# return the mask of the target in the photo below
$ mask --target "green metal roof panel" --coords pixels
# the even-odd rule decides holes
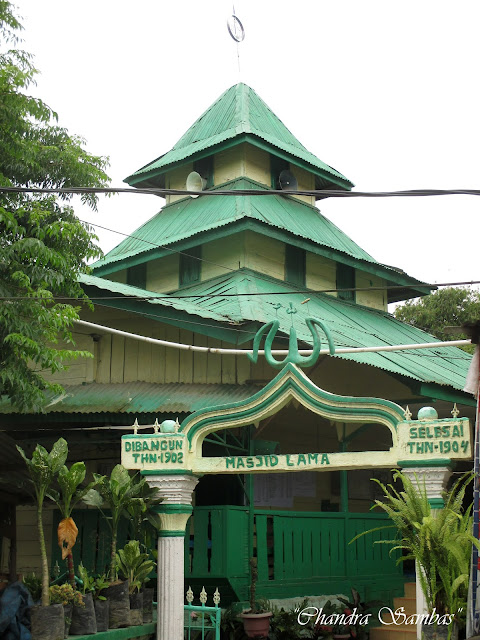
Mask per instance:
[[[129,413],[133,414],[150,413],[161,415],[163,413],[189,413],[212,406],[243,400],[258,392],[261,387],[251,384],[244,385],[224,384],[158,384],[142,382],[117,384],[105,384],[95,383],[76,385],[64,385],[64,394],[48,395],[47,413],[79,413],[83,414],[102,413]],[[0,414],[13,414],[18,413],[4,395],[0,402]]]
[[[438,339],[416,328],[398,321],[390,314],[344,301],[326,294],[308,294],[310,301],[306,304],[301,304],[306,298],[305,292],[278,295],[293,290],[293,286],[247,270],[243,270],[184,290],[177,295],[198,293],[200,297],[189,300],[207,309],[233,318],[264,323],[276,318],[280,321],[280,329],[287,337],[293,320],[299,339],[311,344],[311,336],[305,324],[306,316],[313,316],[323,321],[329,326],[336,347],[371,347],[383,345],[413,344],[434,342]],[[421,381],[451,386],[457,389],[463,389],[467,372],[471,359],[470,355],[455,347],[442,347],[428,350],[345,354],[338,357],[374,366],[384,370]],[[222,297],[226,293],[249,293],[262,295]],[[291,301],[297,311],[294,315],[286,312]],[[275,309],[279,301],[282,307]]]
[[[211,312],[186,300],[177,299],[129,285],[90,275],[80,274],[79,278],[79,282],[86,287],[94,287],[126,298],[131,297],[147,302],[152,305],[157,305],[163,307],[169,307],[178,311],[184,312],[204,318],[221,321],[225,321],[227,319],[216,312]],[[95,295],[89,292],[90,297],[95,301]]]
[[[356,259],[378,264],[373,258],[334,224],[320,213],[318,209],[289,196],[274,195],[250,196],[239,195],[190,198],[183,199],[166,206],[157,214],[135,231],[132,237],[128,237],[93,265],[94,269],[152,250],[152,245],[160,245],[167,246],[192,237],[199,234],[231,224],[240,220],[251,219],[301,238],[343,253]],[[248,178],[239,178],[230,183],[230,189],[259,189],[263,187]]]
[[[345,176],[323,162],[305,148],[276,116],[254,90],[242,83],[233,86],[221,95],[219,99],[210,106],[179,140],[170,151],[140,169],[126,179],[126,183],[137,184],[143,175],[159,172],[169,166],[175,164],[226,141],[245,134],[251,134],[293,157],[304,161],[323,175],[327,174],[335,179],[337,185],[350,189],[353,185]]]

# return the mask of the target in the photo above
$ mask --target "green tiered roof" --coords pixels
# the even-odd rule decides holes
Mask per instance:
[[[173,295],[151,293],[128,285],[116,283],[92,276],[80,276],[87,294],[94,300],[100,291],[116,294],[111,303],[102,296],[102,304],[138,313],[191,330],[191,317],[195,316],[209,320],[196,325],[195,332],[218,338],[234,344],[244,344],[252,339],[259,325],[276,318],[280,321],[280,331],[287,337],[293,319],[299,340],[311,345],[311,335],[305,324],[305,316],[313,316],[325,322],[331,331],[336,348],[349,347],[372,347],[380,345],[415,344],[436,341],[434,337],[416,328],[397,320],[390,314],[319,293],[308,293],[309,304],[303,304],[306,294],[290,283],[285,283],[247,269],[241,270],[184,288]],[[471,356],[455,347],[442,347],[425,351],[406,351],[339,354],[335,356],[382,369],[391,373],[415,380],[422,384],[439,384],[463,390]],[[285,311],[291,301],[298,312],[292,316]],[[283,305],[280,309],[276,309],[278,301]]]
[[[291,197],[271,194],[262,196],[221,196],[192,198],[188,197],[168,205],[93,265],[94,273],[99,276],[106,276],[120,269],[169,254],[167,247],[181,243],[196,244],[247,229],[293,244],[297,244],[309,250],[338,261],[353,261],[352,265],[385,278],[388,282],[414,289],[417,295],[428,293],[429,289],[419,281],[396,269],[379,263],[322,214],[318,209]],[[232,189],[260,189],[264,187],[247,178],[239,178],[221,187]],[[403,298],[403,289],[398,296],[390,295],[391,302]]]
[[[337,188],[350,190],[353,185],[347,178],[312,154],[300,143],[256,93],[253,89],[242,83],[233,86],[220,96],[188,130],[170,151],[137,171],[125,180],[130,185],[139,187],[162,186],[162,181],[158,179],[166,170],[186,161],[209,155],[219,150],[222,145],[246,141],[279,155],[307,169],[316,175],[318,188]]]

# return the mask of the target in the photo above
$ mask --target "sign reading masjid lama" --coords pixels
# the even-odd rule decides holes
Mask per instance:
[[[472,458],[471,429],[467,418],[459,418],[456,410],[452,411],[453,418],[438,419],[436,410],[428,406],[419,410],[417,420],[411,420],[411,412],[388,400],[339,396],[320,389],[300,370],[299,366],[313,366],[321,352],[318,329],[322,329],[327,338],[331,355],[336,352],[328,326],[315,318],[307,318],[306,322],[312,334],[312,355],[305,357],[299,354],[295,330],[291,327],[288,354],[282,361],[275,361],[271,352],[279,321],[272,321],[258,331],[254,340],[252,360],[256,362],[261,339],[266,333],[264,353],[267,363],[282,370],[262,390],[243,401],[200,410],[187,417],[181,424],[167,419],[161,424],[152,425],[153,433],[137,434],[138,425],[134,425],[134,433],[122,436],[122,466],[158,475],[185,473],[189,474],[269,473],[295,471],[321,471],[431,465],[448,465],[451,460]],[[210,433],[254,424],[258,426],[261,421],[277,413],[293,399],[312,412],[326,419],[332,424],[352,424],[356,426],[379,424],[390,430],[392,445],[389,450],[379,451],[333,452],[319,451],[296,453],[207,457],[202,457],[202,443]]]
[[[472,457],[470,424],[468,418],[404,421],[397,425],[398,441],[389,451],[345,452],[335,453],[313,452],[277,455],[273,454],[218,457],[201,457],[201,441],[197,449],[192,449],[186,434],[162,432],[122,436],[122,463],[126,468],[166,474],[181,471],[195,474],[262,473],[311,470],[316,471],[378,467],[389,468],[398,466],[407,461],[423,462],[433,460],[446,464],[452,459],[468,459]],[[165,421],[160,427],[172,428],[173,421]]]

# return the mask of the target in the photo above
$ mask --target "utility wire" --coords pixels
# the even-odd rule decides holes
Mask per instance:
[[[102,188],[92,187],[45,188],[37,187],[0,186],[0,192],[27,193],[89,194],[126,193],[163,196],[169,195],[200,196],[258,196],[279,195],[286,196],[299,195],[323,198],[331,197],[336,198],[352,198],[361,197],[372,198],[395,197],[422,197],[429,196],[462,195],[480,196],[480,189],[427,189],[375,192],[331,190],[291,190],[259,189],[250,189],[226,190],[220,189],[200,191],[189,191],[185,189],[141,188],[106,187]]]
[[[212,299],[217,298],[271,296],[292,295],[296,294],[309,295],[342,292],[365,292],[393,290],[400,290],[413,287],[410,285],[396,285],[386,286],[332,288],[315,290],[309,289],[300,289],[284,291],[223,293],[224,292],[212,293],[202,293],[175,295],[169,294],[156,294],[151,296],[139,295],[99,296],[90,295],[88,298],[93,301],[98,300],[113,300],[124,299],[144,301],[167,300],[172,301],[186,299]],[[480,280],[430,284],[426,283],[421,284],[422,288],[428,288],[432,289],[442,287],[471,286],[480,284]],[[23,300],[39,301],[43,299],[30,296],[0,296],[0,300],[8,301]],[[56,301],[81,301],[85,298],[62,296],[54,296]],[[108,281],[108,277],[104,280]],[[130,285],[133,288],[137,288]]]

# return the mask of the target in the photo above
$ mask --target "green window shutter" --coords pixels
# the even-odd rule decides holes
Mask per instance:
[[[306,255],[305,250],[288,244],[285,247],[285,279],[286,281],[301,287],[305,287],[306,279]]]
[[[189,248],[187,252],[180,254],[179,277],[179,285],[182,286],[200,281],[201,267],[201,246]]]
[[[341,291],[341,289],[351,289],[355,287],[355,269],[351,266],[340,263],[337,263],[336,272],[336,286],[338,290],[337,293],[338,298],[355,302],[356,298],[355,291],[351,290]]]
[[[146,288],[146,276],[147,264],[143,262],[142,264],[136,265],[132,267],[128,267],[127,272],[127,284],[133,286],[144,289]]]

